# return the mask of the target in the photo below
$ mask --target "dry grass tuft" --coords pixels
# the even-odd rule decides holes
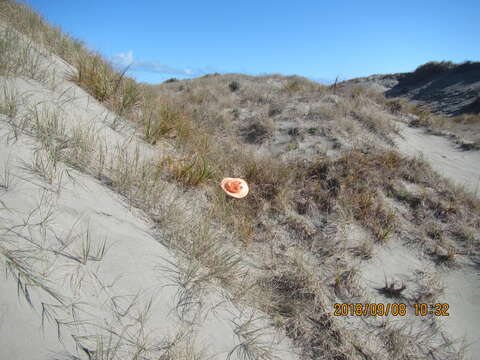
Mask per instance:
[[[402,298],[402,292],[406,289],[406,285],[402,283],[403,284],[397,287],[394,281],[390,282],[389,284],[386,278],[385,280],[385,286],[376,290],[380,291],[379,292],[389,298]]]
[[[144,102],[144,106],[142,106],[141,113],[138,120],[142,128],[144,135],[146,141],[154,145],[158,140],[165,136],[170,137],[176,137],[185,138],[191,130],[191,126],[186,115],[167,102],[162,102],[155,104],[154,100],[149,102]]]
[[[235,358],[242,360],[249,360],[253,359],[266,360],[272,360],[276,358],[273,354],[271,344],[263,339],[262,338],[266,330],[261,326],[256,323],[259,319],[254,318],[254,313],[252,313],[246,321],[232,321],[234,328],[234,334],[236,335],[238,343],[228,354],[226,358],[228,360]]]
[[[22,97],[19,93],[14,86],[4,79],[1,84],[0,97],[0,114],[6,115],[9,119],[10,122],[15,118],[18,112],[18,107],[23,101]]]
[[[14,76],[21,76],[33,79],[39,81],[46,82],[49,78],[48,73],[42,62],[45,61],[45,56],[34,45],[32,41],[24,41],[22,35],[9,28],[0,28],[0,74],[7,77]]]
[[[208,163],[208,160],[204,157],[198,156],[194,156],[188,159],[176,160],[167,159],[165,165],[170,171],[174,180],[188,187],[197,186],[213,178],[213,174],[211,168]]]
[[[378,241],[385,241],[390,234],[395,230],[395,218],[393,213],[384,202],[378,190],[383,188],[388,181],[398,175],[399,165],[404,159],[394,152],[381,153],[376,155],[367,155],[357,152],[350,152],[335,161],[318,161],[307,168],[306,173],[310,190],[306,193],[325,211],[330,212],[339,206],[345,215],[357,221],[369,229]],[[381,172],[383,177],[377,177]]]
[[[99,55],[94,53],[79,54],[74,61],[75,71],[69,76],[69,80],[73,81],[86,90],[96,99],[106,105],[120,116],[130,115],[133,110],[139,105],[141,98],[141,93],[139,85],[133,80],[125,76],[127,69],[122,72],[118,72]]]

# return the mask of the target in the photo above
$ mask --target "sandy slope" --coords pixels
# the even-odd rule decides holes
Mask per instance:
[[[439,296],[438,301],[449,305],[449,316],[436,318],[411,316],[410,320],[404,319],[395,319],[400,323],[405,321],[414,327],[433,326],[438,327],[455,341],[458,347],[467,345],[466,353],[469,358],[476,358],[475,354],[480,353],[480,310],[478,303],[480,296],[480,273],[477,267],[467,259],[462,259],[459,268],[453,270],[449,269],[440,269],[429,259],[424,256],[414,247],[407,245],[400,241],[391,243],[378,249],[372,259],[361,266],[362,281],[366,289],[370,289],[372,298],[376,298],[375,302],[392,303],[392,300],[378,294],[375,290],[384,286],[386,278],[402,282],[408,286],[406,292],[417,289],[421,282],[431,276],[435,276],[438,286],[443,289],[443,293]],[[456,184],[464,186],[466,190],[480,196],[479,182],[480,178],[480,151],[462,151],[452,142],[444,137],[427,134],[421,129],[409,127],[399,122],[401,137],[397,138],[395,142],[402,153],[411,156],[422,156],[432,165],[433,169]]]
[[[113,334],[113,341],[120,341],[119,358],[130,358],[134,352],[143,347],[145,358],[158,358],[164,350],[160,348],[183,332],[187,335],[175,343],[178,351],[203,351],[206,357],[223,358],[242,340],[235,335],[236,324],[243,324],[253,313],[255,327],[267,327],[261,342],[272,345],[274,354],[282,358],[295,358],[291,346],[262,319],[263,315],[253,309],[235,305],[225,300],[221,289],[212,284],[203,298],[196,323],[179,320],[175,308],[179,289],[161,268],[175,268],[180,262],[160,241],[161,233],[153,233],[151,223],[141,212],[128,206],[124,199],[93,178],[70,168],[62,166],[70,174],[57,189],[47,184],[29,169],[38,142],[25,134],[14,142],[6,117],[2,115],[0,119],[0,166],[3,172],[6,168],[13,185],[0,189],[0,199],[4,207],[0,213],[0,229],[5,246],[26,261],[64,301],[64,306],[43,291],[30,287],[33,309],[17,291],[15,279],[11,276],[0,282],[0,359],[36,359],[67,358],[67,353],[87,358],[72,340],[74,336],[85,349],[92,349],[98,346],[98,336]],[[82,126],[94,128],[97,135],[112,149],[120,147],[128,152],[138,148],[143,156],[156,156],[160,148],[154,149],[135,138],[133,129],[124,128],[121,132],[109,127],[115,116],[75,85],[63,79],[72,68],[56,57],[44,59],[44,65],[56,72],[56,82],[51,86],[20,78],[9,79],[8,86],[19,92],[23,99],[17,116],[23,116],[31,106],[57,110],[67,127]],[[78,261],[90,241],[92,253],[102,247],[104,240],[107,251],[101,260]],[[0,262],[3,269],[6,260],[2,255]],[[42,316],[45,320],[45,327],[41,328]]]
[[[466,352],[468,358],[472,358],[480,352],[480,309],[477,304],[480,296],[480,274],[477,268],[471,264],[466,264],[460,269],[451,270],[446,268],[439,270],[432,261],[419,254],[415,249],[399,242],[393,242],[377,250],[373,258],[361,267],[361,279],[366,289],[370,289],[372,298],[374,298],[376,303],[398,303],[403,301],[390,299],[378,294],[375,290],[384,286],[386,278],[401,282],[407,286],[406,294],[416,290],[426,278],[434,276],[438,282],[438,286],[444,289],[443,293],[437,298],[437,302],[449,305],[448,316],[415,316],[413,308],[409,309],[408,318],[397,317],[392,320],[400,324],[404,323],[414,328],[424,329],[424,334],[428,334],[432,327],[438,327],[441,332],[449,336],[459,348],[464,345],[468,345]]]
[[[451,179],[454,183],[464,186],[467,191],[480,196],[480,151],[463,151],[456,146],[451,141],[444,137],[426,134],[422,129],[409,127],[403,124],[399,124],[401,131],[402,138],[397,138],[396,143],[400,151],[411,156],[422,154],[425,158],[439,174]]]
[[[401,124],[401,133],[404,138],[399,138],[396,142],[400,150],[406,154],[415,156],[421,153],[437,172],[459,185],[464,186],[466,190],[480,197],[480,151],[463,151],[451,141],[444,137],[427,134],[421,129],[409,127]],[[445,292],[442,300],[449,304],[451,316],[447,318],[442,318],[443,326],[455,338],[465,337],[469,346],[468,354],[472,355],[480,353],[480,308],[477,303],[480,298],[480,273],[477,267],[468,264],[463,269],[445,273],[440,276],[445,288]],[[407,268],[414,269],[413,264],[408,262],[408,257],[403,256],[407,264]],[[398,270],[392,262],[388,267]]]

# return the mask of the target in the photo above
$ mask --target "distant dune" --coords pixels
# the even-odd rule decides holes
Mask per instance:
[[[386,97],[391,98],[400,96],[428,106],[432,112],[448,115],[475,114],[480,113],[480,62],[467,62],[460,64],[453,64],[449,62],[430,62],[420,66],[413,72],[370,76],[346,81],[340,84],[358,84],[375,87],[384,91]]]

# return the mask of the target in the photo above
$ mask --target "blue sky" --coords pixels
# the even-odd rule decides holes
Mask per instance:
[[[128,0],[24,0],[52,23],[120,65],[131,64],[129,74],[141,81],[157,83],[171,77],[184,78],[215,72],[225,73],[236,72],[251,74],[280,73],[286,75],[296,74],[318,80],[345,79],[373,74],[412,71],[416,66],[431,60],[450,60],[456,62],[480,59],[480,0],[405,0],[401,1],[377,0],[257,1],[245,0],[238,1]]]

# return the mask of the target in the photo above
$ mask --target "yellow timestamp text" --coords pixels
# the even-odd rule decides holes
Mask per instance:
[[[433,304],[421,303],[416,303],[411,306],[407,306],[407,304],[403,303],[334,303],[334,316],[406,316],[410,309],[415,316],[450,316],[448,311],[450,307],[448,303],[437,303]]]
[[[385,304],[381,303],[344,303],[340,304],[335,302],[334,307],[334,316],[386,316],[390,315],[395,316],[405,316],[407,313],[407,305],[403,303],[389,303]]]

